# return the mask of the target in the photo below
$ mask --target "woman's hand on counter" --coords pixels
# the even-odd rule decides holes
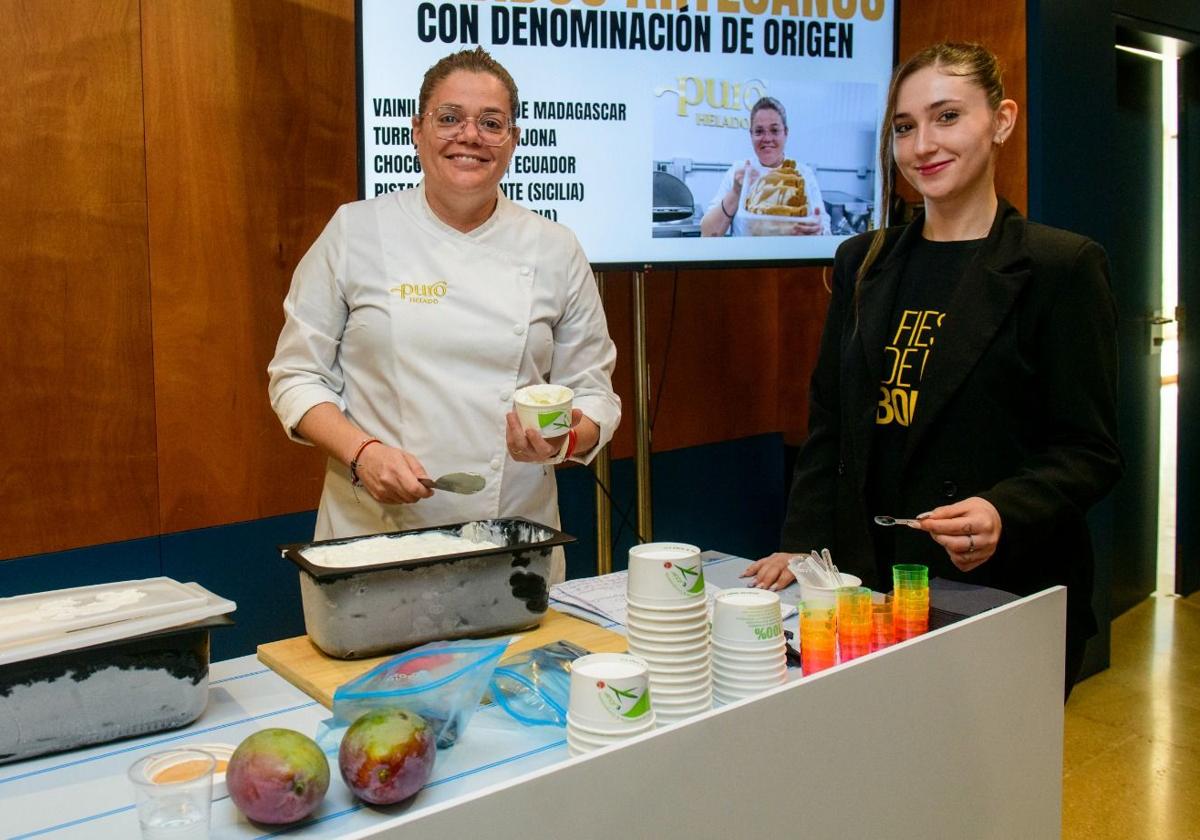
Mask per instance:
[[[996,551],[1002,529],[1001,517],[994,505],[981,497],[972,497],[954,504],[940,507],[918,516],[922,528],[939,544],[944,548],[954,565],[963,572],[969,572],[988,560]]]
[[[405,450],[376,443],[365,448],[359,456],[356,469],[357,476],[369,494],[378,502],[396,504],[411,504],[433,495],[433,491],[422,485],[418,479],[430,477],[418,458]]]
[[[795,556],[795,552],[777,552],[753,562],[742,572],[741,577],[748,577],[753,578],[749,585],[774,591],[784,588],[794,581],[795,577],[788,568],[788,560]]]

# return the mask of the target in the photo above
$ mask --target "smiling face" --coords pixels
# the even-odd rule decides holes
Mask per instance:
[[[427,200],[436,211],[442,207],[494,201],[498,185],[505,173],[518,139],[518,129],[514,128],[510,137],[500,146],[490,146],[481,142],[474,120],[486,113],[495,113],[511,119],[509,91],[499,79],[488,73],[456,71],[437,84],[429,96],[425,110],[428,114],[443,106],[456,106],[470,119],[453,139],[445,140],[437,136],[432,115],[413,117],[414,138],[424,174]]]
[[[788,131],[779,112],[772,108],[762,107],[753,115],[750,128],[753,147],[760,163],[766,167],[776,167],[782,162]]]
[[[897,92],[895,114],[892,125],[893,154],[899,173],[930,203],[949,202],[993,191],[995,151],[1011,129],[1015,112],[1009,113],[1007,104],[995,110],[989,105],[985,91],[968,77],[949,74],[933,65],[916,71],[902,82]]]

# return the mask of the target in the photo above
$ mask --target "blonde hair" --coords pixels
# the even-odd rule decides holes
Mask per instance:
[[[426,71],[419,91],[418,108],[419,113],[424,114],[435,87],[453,73],[459,71],[489,74],[501,82],[508,92],[510,109],[510,118],[515,125],[519,107],[519,99],[517,85],[507,70],[486,51],[481,46],[474,49],[464,50],[445,56]]]
[[[993,110],[997,109],[1004,98],[1002,71],[996,55],[981,44],[965,42],[941,42],[925,48],[911,57],[895,71],[890,84],[885,112],[880,130],[879,163],[882,214],[881,223],[856,274],[856,281],[861,282],[881,252],[886,236],[885,229],[891,222],[892,205],[895,198],[895,164],[892,142],[892,123],[895,115],[898,89],[905,80],[918,71],[930,67],[935,67],[941,72],[966,78],[984,91],[989,105]]]

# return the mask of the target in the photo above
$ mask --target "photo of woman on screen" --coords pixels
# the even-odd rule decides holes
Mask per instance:
[[[803,235],[830,235],[830,224],[816,176],[810,167],[787,158],[785,152],[788,130],[786,109],[778,99],[765,95],[755,103],[751,111],[750,136],[758,165],[748,160],[731,164],[700,222],[702,236]]]

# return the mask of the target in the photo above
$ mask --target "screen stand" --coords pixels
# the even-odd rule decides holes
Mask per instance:
[[[606,445],[596,455],[591,464],[591,468],[597,480],[595,492],[596,534],[596,575],[604,575],[612,572],[613,551],[612,540],[612,514],[609,494],[611,490],[611,445]],[[604,272],[596,272],[595,279],[602,306],[605,304],[606,280]]]
[[[634,360],[635,459],[637,483],[637,537],[642,541],[649,542],[653,540],[651,496],[651,438],[649,400],[649,370],[646,345],[645,271],[633,271],[632,276],[632,289]]]

